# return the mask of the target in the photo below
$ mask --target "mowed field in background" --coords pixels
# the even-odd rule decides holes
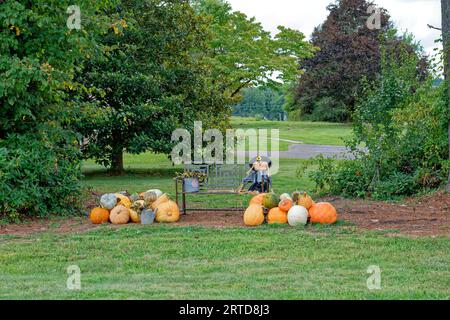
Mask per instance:
[[[279,130],[279,147],[280,151],[287,151],[289,146],[296,143],[318,145],[343,146],[346,140],[350,139],[352,136],[352,128],[351,124],[316,122],[299,122],[289,121],[283,122],[259,120],[252,118],[247,118],[233,117],[231,121],[232,127],[236,129],[241,129],[245,130],[252,129],[256,130],[263,129],[269,130],[268,135],[268,146],[270,149],[271,141],[270,130],[275,129]],[[252,145],[249,150],[257,150]]]

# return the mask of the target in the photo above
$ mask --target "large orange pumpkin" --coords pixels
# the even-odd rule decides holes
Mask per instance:
[[[297,205],[302,206],[309,210],[313,205],[314,203],[312,198],[305,192],[303,195],[299,196]]]
[[[247,226],[258,226],[263,224],[265,219],[264,214],[263,208],[261,205],[255,204],[251,204],[247,209],[244,214],[244,224]]]
[[[329,203],[317,203],[312,206],[309,211],[309,215],[312,223],[328,224],[332,224],[336,222],[337,220],[337,213],[335,208]]]
[[[156,201],[151,204],[150,206],[153,211],[156,211],[157,207],[162,204],[165,203],[169,202],[170,200],[169,196],[167,194],[163,194],[163,195],[159,197]]]
[[[126,224],[129,222],[130,218],[130,214],[129,209],[121,205],[117,205],[111,212],[110,215],[110,219],[111,223],[116,224]]]
[[[92,223],[97,224],[107,223],[109,220],[109,211],[103,208],[94,208],[91,212],[89,217],[92,222]]]
[[[277,207],[270,210],[268,216],[268,223],[271,224],[287,224],[288,222],[287,216],[287,212],[284,212]]]
[[[156,209],[156,221],[162,223],[171,223],[179,221],[180,217],[180,211],[178,205],[173,201],[170,200],[163,203],[159,204],[157,208]]]
[[[287,213],[293,206],[293,201],[291,199],[287,198],[281,201],[280,202],[278,206],[280,210]]]
[[[257,205],[262,206],[263,204],[264,197],[265,193],[260,193],[262,194],[259,194],[253,197],[250,202],[249,205]]]

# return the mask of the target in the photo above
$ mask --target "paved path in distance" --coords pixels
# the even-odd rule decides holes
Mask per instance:
[[[303,159],[308,159],[316,157],[322,154],[324,157],[329,158],[336,157],[339,159],[351,159],[352,156],[347,148],[343,146],[333,146],[319,145],[295,144],[289,146],[289,151],[280,151],[280,158]]]
[[[327,158],[331,158],[335,157],[338,159],[352,159],[353,157],[347,148],[343,146],[334,146],[318,145],[298,144],[294,144],[289,146],[289,151],[280,151],[279,154],[280,158],[287,159],[308,159],[316,157],[322,155]],[[246,153],[238,152],[238,157],[242,157],[247,155],[246,158],[248,158],[248,152]]]

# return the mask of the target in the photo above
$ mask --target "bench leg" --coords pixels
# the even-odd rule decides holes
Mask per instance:
[[[178,196],[178,181],[179,180],[175,179],[175,191],[176,195],[174,196],[177,198],[175,198],[177,205],[179,205]]]
[[[186,205],[186,195],[183,191],[182,196],[182,211],[183,215],[186,215],[187,214]]]

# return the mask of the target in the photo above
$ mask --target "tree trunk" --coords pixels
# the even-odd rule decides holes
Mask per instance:
[[[443,38],[444,60],[444,72],[445,82],[447,85],[447,94],[448,108],[450,113],[450,0],[441,0],[442,14],[442,32]],[[450,122],[448,127],[449,155],[450,159]],[[449,174],[449,179],[447,185],[447,191],[450,191],[450,172]]]
[[[124,173],[123,158],[123,150],[121,149],[114,149],[113,153],[111,155],[111,167],[109,171],[111,175],[121,175]]]

